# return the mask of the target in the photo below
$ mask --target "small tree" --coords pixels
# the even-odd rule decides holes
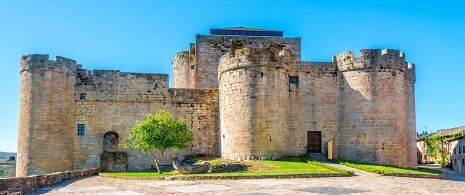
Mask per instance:
[[[15,157],[14,156],[10,156],[7,160],[8,161],[15,161]]]
[[[148,114],[146,121],[136,121],[136,124],[132,127],[128,137],[124,138],[122,143],[119,146],[126,149],[132,148],[131,147],[144,153],[149,153],[154,160],[159,174],[163,174],[160,168],[160,162],[164,157],[166,149],[172,148],[176,151],[180,151],[189,147],[189,143],[193,140],[193,136],[192,132],[189,128],[184,119],[180,117],[176,120],[174,120],[169,112],[163,109],[161,109],[156,115]],[[158,157],[155,153],[156,149],[161,153]]]

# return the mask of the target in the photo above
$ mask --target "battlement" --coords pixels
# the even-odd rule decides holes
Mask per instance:
[[[176,60],[184,58],[189,57],[189,51],[181,51],[183,52],[179,52],[175,54],[174,53],[173,60]]]
[[[399,50],[389,49],[382,50],[378,49],[361,49],[359,57],[355,57],[353,51],[349,51],[338,54],[333,57],[333,62],[336,62],[339,70],[343,71],[350,70],[367,68],[371,67],[386,68],[392,69],[390,68],[400,69],[406,71],[407,69],[407,64],[405,60],[405,54]]]
[[[88,85],[93,84],[97,84],[95,82],[109,81],[126,80],[138,80],[157,81],[161,81],[159,85],[168,86],[167,80],[168,82],[168,74],[143,73],[131,72],[122,72],[119,70],[96,70],[78,69],[77,71],[78,77],[81,81],[85,80],[87,82],[77,82],[78,85],[82,84],[82,85],[86,84]]]
[[[59,72],[63,72],[71,74],[75,74],[76,73],[77,63],[76,61],[71,59],[59,56],[58,57],[57,55],[55,60],[49,60],[49,55],[47,54],[31,54],[27,55],[23,55],[20,60],[20,72],[29,70],[34,69],[51,70]]]
[[[415,71],[415,65],[412,63],[408,63],[407,66],[407,72],[406,77],[407,79],[413,81],[411,82],[415,82],[416,78]]]
[[[278,48],[269,47],[267,48],[247,48],[236,50],[235,53],[230,53],[223,55],[220,59],[220,64],[218,68],[218,74],[220,75],[226,71],[244,67],[265,67],[263,66],[273,67],[277,69],[288,69],[291,62],[291,58],[289,52]]]
[[[327,73],[333,73],[337,70],[336,67],[336,63],[332,62],[318,62],[302,61],[298,61],[290,67],[290,70],[293,72],[301,72],[318,73],[322,74]]]

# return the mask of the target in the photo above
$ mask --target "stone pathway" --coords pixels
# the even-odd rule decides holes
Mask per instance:
[[[446,180],[379,176],[372,174],[366,174],[357,171],[360,176],[348,177],[319,178],[297,179],[261,179],[239,180],[218,180],[184,181],[171,180],[161,181],[137,180],[125,180],[108,178],[104,178],[96,176],[75,180],[70,180],[48,188],[44,188],[28,194],[63,194],[67,195],[80,194],[97,194],[101,195],[114,194],[127,194],[131,195],[152,194],[264,194],[344,194],[464,194],[465,182]]]
[[[327,165],[337,168],[347,170],[354,171],[354,173],[358,176],[371,177],[380,176],[369,172],[364,171],[349,167],[339,164],[328,161],[318,161],[320,162]]]
[[[450,169],[448,168],[443,168],[439,165],[426,164],[422,164],[418,167],[430,169],[439,170],[445,173],[445,176],[447,180],[461,181],[465,181],[465,173],[461,173]],[[464,188],[465,190],[465,187]]]

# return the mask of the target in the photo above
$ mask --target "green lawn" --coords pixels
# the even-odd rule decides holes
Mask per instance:
[[[199,174],[194,174],[201,176],[231,176],[254,175],[263,175],[286,174],[301,174],[324,173],[344,173],[353,175],[353,172],[336,168],[304,158],[295,157],[282,158],[284,159],[274,160],[246,161],[245,163],[250,166],[244,170],[234,172]],[[114,176],[141,177],[151,177],[168,176],[183,175],[176,170],[165,169],[162,175],[158,174],[156,170],[127,172],[117,172],[105,173],[103,174]],[[225,164],[225,161],[220,158],[212,157],[205,157],[201,158],[196,158],[197,163],[203,164],[203,162],[209,162],[213,165]],[[236,164],[240,164],[242,162],[233,162]],[[260,167],[266,167],[261,170]]]
[[[340,160],[337,160],[333,159],[332,162],[340,164],[357,169],[377,174],[396,173],[400,173],[421,174],[442,174],[442,172],[437,170],[433,170],[420,168],[404,168],[392,166],[375,164],[356,162]]]

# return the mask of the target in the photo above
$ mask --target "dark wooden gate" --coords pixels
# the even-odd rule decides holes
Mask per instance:
[[[307,134],[307,153],[321,153],[321,131],[308,131]]]

